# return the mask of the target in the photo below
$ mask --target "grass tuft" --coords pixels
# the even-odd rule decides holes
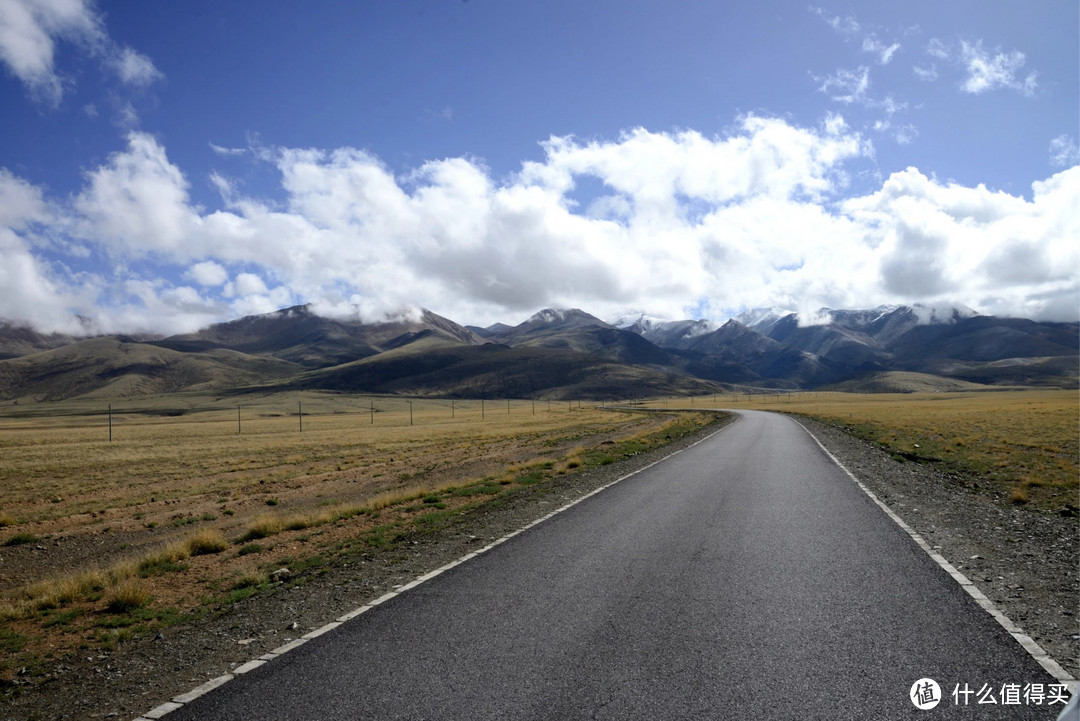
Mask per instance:
[[[212,554],[222,552],[228,548],[228,544],[223,533],[217,529],[203,529],[186,540],[188,553],[193,556]]]
[[[185,570],[187,565],[180,563],[191,555],[188,543],[184,542],[175,542],[157,551],[150,553],[138,560],[136,567],[136,574],[140,577],[144,578],[163,575],[172,572]]]
[[[247,532],[242,536],[241,541],[250,541],[264,538],[281,533],[285,528],[285,524],[281,518],[274,516],[264,515],[256,518],[249,524]]]
[[[106,610],[111,613],[126,613],[147,606],[152,599],[150,592],[142,583],[134,580],[128,580],[118,585],[111,594],[106,606]]]

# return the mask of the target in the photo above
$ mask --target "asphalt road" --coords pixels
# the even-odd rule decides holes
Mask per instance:
[[[999,702],[1003,684],[1055,683],[1051,677],[829,459],[799,425],[780,415],[748,411],[735,425],[587,500],[198,699],[166,717],[171,721],[185,719],[762,719],[1051,718],[1063,707],[979,705],[976,692],[960,707],[952,696],[953,687],[993,691]],[[918,710],[908,698],[911,685],[923,676],[937,680],[944,698],[935,710]]]

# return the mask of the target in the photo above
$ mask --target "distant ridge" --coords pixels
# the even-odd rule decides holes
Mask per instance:
[[[774,308],[747,311],[717,328],[702,320],[667,321],[641,314],[610,323],[579,309],[544,308],[516,326],[497,323],[484,328],[465,326],[421,308],[374,322],[319,316],[310,306],[302,305],[213,325],[196,332],[166,338],[118,336],[89,338],[41,333],[15,323],[0,322],[0,402],[55,400],[84,396],[121,397],[186,390],[240,391],[309,388],[464,397],[470,394],[544,398],[581,397],[612,399],[681,393],[706,393],[736,384],[779,389],[830,387],[881,391],[903,387],[956,388],[967,384],[1077,387],[1080,370],[1080,325],[983,316],[962,307],[885,306],[869,309],[821,309],[808,318]]]

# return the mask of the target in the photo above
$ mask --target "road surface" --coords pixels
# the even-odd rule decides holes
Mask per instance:
[[[999,703],[1004,685],[1055,684],[1054,680],[831,460],[797,422],[774,413],[744,412],[739,421],[694,447],[636,474],[495,548],[428,581],[168,714],[167,720],[196,719],[759,719],[1053,718],[1062,706],[977,704],[979,691],[992,690]],[[936,709],[919,711],[908,697],[913,683],[927,677],[937,681],[942,699]],[[955,687],[971,690],[964,707],[951,695]]]

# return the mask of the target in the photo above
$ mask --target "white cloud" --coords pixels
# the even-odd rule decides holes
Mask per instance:
[[[819,91],[825,93],[837,93],[832,95],[833,100],[847,104],[856,103],[865,105],[868,101],[868,92],[870,84],[869,75],[869,67],[861,66],[855,70],[839,69],[831,75],[821,78],[815,78],[819,83]]]
[[[257,275],[250,273],[241,273],[237,277],[234,283],[235,293],[240,296],[261,295],[267,294],[268,290],[262,279]]]
[[[964,303],[984,312],[1076,319],[1062,299],[1077,292],[1080,168],[1072,168],[1034,185],[1031,200],[986,188],[938,182],[913,168],[891,175],[874,194],[844,199],[848,174],[874,152],[870,143],[835,114],[815,128],[797,127],[781,119],[746,115],[725,135],[633,129],[612,140],[553,137],[543,143],[543,158],[500,180],[476,160],[449,157],[397,176],[372,154],[352,148],[267,150],[281,174],[282,200],[246,197],[219,176],[225,208],[207,211],[191,204],[187,180],[155,139],[139,132],[128,135],[128,147],[88,174],[85,188],[68,204],[50,203],[42,191],[6,172],[0,185],[0,240],[21,276],[6,278],[0,314],[55,325],[59,316],[92,315],[100,328],[176,332],[232,317],[309,301],[325,312],[353,312],[374,319],[415,304],[466,322],[486,323],[520,316],[544,306],[575,306],[612,318],[627,308],[644,308],[657,315],[683,318],[696,308],[718,321],[739,307],[782,306],[809,312],[821,306],[855,307],[894,302]],[[108,278],[61,271],[55,258],[76,267],[74,247],[85,247],[122,268]],[[581,195],[580,185],[601,189],[595,197]],[[244,268],[230,281],[225,269]]]
[[[888,65],[901,46],[898,42],[887,45],[881,41],[873,34],[866,36],[863,40],[862,47],[863,51],[877,55],[880,65]]]
[[[1002,88],[1013,89],[1025,95],[1033,95],[1037,87],[1037,73],[1032,72],[1022,79],[1018,75],[1022,70],[1026,62],[1025,54],[1018,51],[1006,52],[997,51],[992,53],[983,49],[981,40],[971,43],[961,40],[960,49],[960,59],[966,69],[967,75],[961,86],[966,93],[979,94]]]
[[[54,67],[55,43],[60,39],[72,41],[93,47],[103,42],[104,34],[99,17],[88,4],[77,0],[73,2],[38,0],[5,0],[0,6],[0,57],[11,72],[25,84],[34,96],[52,105],[58,104],[63,93],[63,80]]]
[[[899,302],[956,300],[986,312],[1076,321],[1077,307],[1063,314],[1063,299],[1076,297],[1079,287],[1075,269],[1080,266],[1080,251],[1073,240],[1080,235],[1080,221],[1073,209],[1080,204],[1080,168],[1069,169],[1033,186],[1032,201],[980,186],[972,188],[930,180],[914,168],[892,175],[876,194],[846,201],[843,208],[853,219],[874,230],[880,254],[878,278],[883,289]]]
[[[840,35],[848,37],[854,36],[860,33],[861,27],[859,23],[855,18],[850,16],[842,17],[828,14],[822,8],[812,7],[809,10],[820,17],[836,32]]]
[[[820,8],[810,6],[810,11],[818,16],[846,41],[862,36],[861,47],[863,51],[877,56],[878,61],[882,66],[890,63],[893,57],[900,50],[901,45],[895,42],[888,44],[880,40],[875,32],[865,32],[863,27],[856,18],[849,16],[845,17],[830,15]]]
[[[1062,134],[1052,140],[1049,147],[1050,159],[1050,164],[1055,167],[1068,167],[1080,163],[1080,149],[1078,149],[1076,141],[1070,136],[1066,134]]]
[[[47,330],[78,331],[80,326],[69,310],[72,294],[55,279],[46,261],[39,257],[43,245],[35,233],[36,228],[49,224],[54,218],[55,210],[48,205],[39,189],[0,168],[0,255],[3,259],[0,270],[0,318],[31,321]]]
[[[918,79],[923,81],[930,82],[937,80],[939,76],[937,68],[935,64],[931,64],[927,67],[919,66],[913,66],[913,71]]]
[[[209,146],[216,154],[224,156],[238,156],[246,154],[248,151],[243,148],[233,148],[220,146],[210,142]]]
[[[228,271],[221,265],[213,261],[204,261],[199,263],[192,265],[185,274],[185,277],[203,286],[221,286],[225,284],[228,279]]]
[[[179,169],[168,161],[164,148],[148,133],[132,132],[127,135],[128,150],[111,155],[108,164],[88,173],[88,187],[75,199],[75,206],[83,217],[83,234],[105,244],[112,252],[136,257],[152,253],[166,253],[181,257],[196,257],[203,254],[191,242],[197,238],[195,231],[200,222],[197,209],[189,207],[187,191],[187,183]]]
[[[929,55],[940,60],[949,60],[951,56],[950,52],[946,44],[941,40],[937,38],[932,38],[928,43],[926,51]]]
[[[131,102],[124,102],[117,107],[113,122],[117,127],[127,130],[131,130],[139,126],[140,122],[140,118],[137,111]]]
[[[913,125],[907,124],[897,129],[894,135],[895,140],[898,144],[905,145],[913,143],[918,136],[918,129]]]
[[[113,60],[113,64],[119,78],[126,84],[138,87],[145,87],[162,78],[163,76],[150,59],[130,48],[126,47],[118,50]]]
[[[74,43],[83,53],[104,59],[124,84],[144,88],[164,76],[153,66],[152,60],[130,48],[117,46],[107,35],[102,18],[90,0],[4,0],[0,5],[0,59],[15,76],[25,84],[34,98],[55,107],[59,104],[64,93],[64,86],[71,83],[55,66],[56,43],[63,41]]]

